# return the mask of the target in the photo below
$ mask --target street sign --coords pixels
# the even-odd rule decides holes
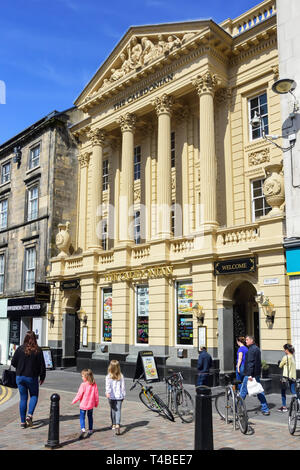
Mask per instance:
[[[74,279],[72,280],[61,281],[60,284],[60,289],[63,290],[76,289],[80,287],[80,283],[79,279]]]
[[[40,283],[36,282],[35,285],[35,301],[38,302],[43,302],[50,303],[51,291],[51,287],[49,283]]]

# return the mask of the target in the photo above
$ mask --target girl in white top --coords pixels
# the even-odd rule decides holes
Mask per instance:
[[[124,376],[121,373],[119,361],[115,360],[112,360],[109,365],[108,369],[108,373],[106,377],[106,397],[108,398],[111,410],[112,429],[115,430],[116,434],[119,435],[120,431],[121,409],[123,400],[126,396]]]

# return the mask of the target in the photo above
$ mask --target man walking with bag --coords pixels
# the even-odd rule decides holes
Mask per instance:
[[[244,400],[248,392],[247,387],[248,380],[251,381],[254,379],[258,382],[260,382],[261,366],[261,352],[259,348],[256,344],[253,336],[247,335],[246,338],[246,344],[248,348],[248,351],[246,355],[244,371],[245,375],[241,386],[240,395]],[[264,392],[257,394],[257,398],[258,398],[261,404],[261,408],[262,414],[266,416],[270,415],[269,407],[268,406]]]

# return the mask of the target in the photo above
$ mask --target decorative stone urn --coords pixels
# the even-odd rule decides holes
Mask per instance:
[[[65,224],[58,224],[59,231],[57,235],[56,236],[56,245],[60,252],[57,257],[65,257],[69,256],[69,248],[71,244],[71,238],[69,232],[69,230],[70,222],[66,222]]]
[[[268,217],[271,217],[284,214],[281,207],[285,200],[284,189],[284,179],[282,169],[282,162],[278,164],[270,164],[265,166],[265,169],[267,176],[263,186],[263,191],[267,202],[273,209],[268,213]]]

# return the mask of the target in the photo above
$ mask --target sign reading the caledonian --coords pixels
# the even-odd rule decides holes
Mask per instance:
[[[118,271],[106,273],[104,275],[105,281],[111,282],[116,281],[114,282],[122,281],[139,279],[148,278],[155,278],[164,276],[168,276],[172,275],[173,271],[173,266],[156,266],[143,269],[138,269],[126,271]]]
[[[174,75],[175,74],[171,73],[166,76],[156,81],[126,98],[114,104],[114,109],[115,111],[125,105],[130,103],[135,100],[145,95],[149,92],[151,92],[157,88],[158,88],[172,80]]]
[[[215,275],[226,274],[230,274],[246,272],[256,272],[256,260],[253,256],[253,258],[246,258],[238,259],[216,262],[214,264],[214,269]]]

